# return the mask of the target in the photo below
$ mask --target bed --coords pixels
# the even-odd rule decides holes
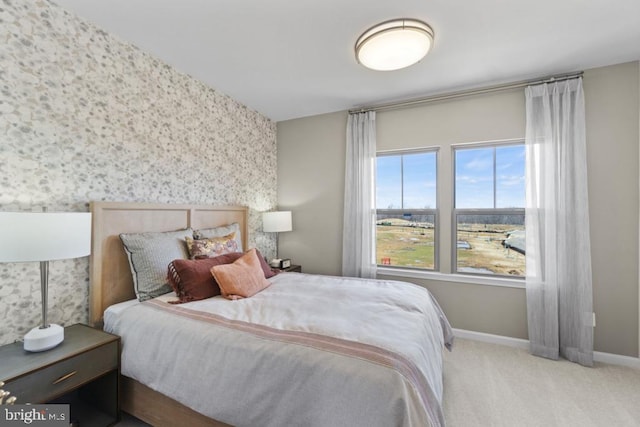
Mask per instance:
[[[187,228],[198,229],[238,224],[243,248],[247,249],[248,223],[246,207],[95,202],[90,205],[93,216],[93,245],[90,266],[90,323],[122,336],[121,406],[125,411],[155,426],[245,425],[356,426],[442,426],[442,349],[451,346],[453,338],[447,321],[434,299],[422,288],[408,283],[333,277],[296,273],[281,273],[269,279],[270,286],[250,298],[233,301],[218,296],[184,304],[172,304],[176,294],[166,294],[141,302],[137,301],[129,262],[119,235],[123,233],[165,232]]]

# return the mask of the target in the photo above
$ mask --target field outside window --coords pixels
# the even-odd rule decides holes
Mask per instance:
[[[456,244],[457,272],[461,273],[506,275],[511,276],[525,276],[525,239],[524,214],[512,211],[500,214],[456,213]]]
[[[378,265],[428,269],[433,270],[436,264],[435,249],[435,213],[406,213],[402,214],[386,211],[378,211],[376,225],[376,257]]]
[[[437,247],[436,242],[436,199],[437,151],[426,152],[411,152],[396,154],[382,154],[377,157],[376,168],[376,205],[377,209],[376,228],[376,261],[379,266],[404,267],[434,270],[436,266]]]
[[[454,219],[455,259],[454,264],[456,273],[498,275],[523,277],[525,273],[525,217],[524,213],[525,195],[525,157],[524,144],[518,144],[485,146],[475,147],[459,147],[455,149],[455,200]]]

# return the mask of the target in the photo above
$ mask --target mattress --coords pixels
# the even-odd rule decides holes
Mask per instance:
[[[271,286],[250,298],[232,301],[219,297],[177,305],[169,303],[176,297],[169,294],[142,303],[131,301],[110,307],[105,313],[105,329],[122,337],[121,369],[123,374],[211,418],[236,426],[442,426],[442,349],[452,345],[453,337],[450,326],[436,301],[426,289],[411,283],[290,273],[282,273],[270,279]]]

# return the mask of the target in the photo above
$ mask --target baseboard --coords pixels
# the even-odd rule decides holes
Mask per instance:
[[[524,339],[502,336],[479,332],[459,329],[454,328],[453,331],[455,336],[460,338],[489,343],[524,349],[529,350],[529,341]],[[640,370],[640,358],[636,358],[627,356],[594,351],[594,361],[604,363],[635,368]]]
[[[594,361],[604,363],[635,368],[640,370],[640,358],[635,358],[627,356],[608,353],[594,351]]]
[[[525,349],[529,350],[529,341],[527,340],[504,336],[472,331],[453,328],[454,335],[459,338],[496,344]]]

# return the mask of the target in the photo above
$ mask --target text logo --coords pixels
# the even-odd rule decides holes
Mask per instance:
[[[69,427],[70,409],[68,404],[17,405],[0,406],[0,427],[30,426],[39,427]]]

